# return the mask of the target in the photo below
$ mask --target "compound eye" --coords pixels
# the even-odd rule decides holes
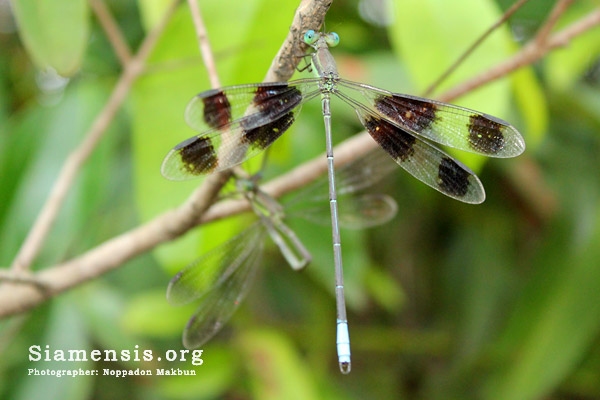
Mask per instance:
[[[316,42],[319,37],[319,34],[313,30],[309,30],[305,32],[304,37],[303,39],[305,43],[310,45]]]
[[[333,47],[337,46],[339,43],[340,39],[338,34],[334,32],[329,32],[331,33],[328,33],[325,39],[328,46]]]

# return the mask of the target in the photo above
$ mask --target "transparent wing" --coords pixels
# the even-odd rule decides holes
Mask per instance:
[[[343,200],[339,202],[338,219],[341,226],[348,229],[363,229],[381,225],[389,221],[396,215],[398,207],[396,202],[392,197],[382,194],[361,194],[363,195],[346,196]],[[305,207],[293,214],[297,215],[315,224],[324,226],[331,224],[331,217],[329,204],[327,201],[319,204],[313,203],[311,207]]]
[[[256,223],[250,227],[223,244],[215,248],[196,260],[174,276],[167,287],[167,299],[173,305],[184,305],[205,296],[208,292],[219,286],[251,258],[252,253],[257,249],[257,244],[261,242],[264,235],[260,224]]]
[[[200,347],[214,336],[229,320],[246,296],[254,280],[262,254],[263,240],[256,244],[259,251],[253,251],[241,266],[220,285],[208,294],[198,307],[195,313],[188,322],[183,333],[183,343],[185,347],[190,349]]]
[[[167,297],[172,304],[184,304],[201,297],[198,307],[188,322],[183,333],[183,343],[186,348],[197,348],[212,338],[225,324],[231,317],[246,296],[252,284],[262,253],[264,238],[264,228],[257,223],[246,230],[204,256],[176,275],[171,281],[167,290]]]
[[[384,224],[394,217],[397,212],[397,205],[394,199],[389,196],[381,194],[367,194],[355,195],[359,191],[365,189],[377,183],[392,171],[397,169],[397,165],[392,161],[387,153],[380,148],[376,147],[358,158],[337,168],[335,172],[338,198],[339,218],[342,227],[352,229],[361,229]],[[323,176],[301,190],[291,199],[286,204],[286,210],[290,211],[289,215],[295,215],[319,225],[330,225],[330,208],[328,198],[328,182],[327,177]]]
[[[254,156],[267,148],[293,124],[302,104],[320,94],[317,79],[304,79],[286,83],[273,83],[241,85],[206,91],[195,96],[189,103],[185,112],[186,123],[201,133],[182,142],[170,151],[162,162],[161,172],[166,178],[174,180],[183,180],[226,169],[236,165]]]
[[[335,172],[336,180],[336,187],[338,196],[343,196],[347,194],[351,194],[367,188],[375,184],[384,178],[393,171],[397,170],[397,164],[390,157],[388,153],[379,147],[375,147],[357,159],[349,162],[341,166],[336,166]],[[286,210],[300,202],[307,202],[320,203],[328,201],[328,184],[327,176],[323,176],[300,190],[286,203]]]
[[[433,100],[391,92],[364,84],[344,80],[340,80],[338,84],[343,90],[344,96],[340,96],[354,107],[358,107],[370,111],[407,132],[450,147],[487,156],[504,158],[519,156],[525,149],[525,142],[520,133],[509,123],[493,116],[473,110]]]

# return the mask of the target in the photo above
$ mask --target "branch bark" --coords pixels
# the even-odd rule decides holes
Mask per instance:
[[[553,49],[567,45],[573,39],[600,24],[600,9],[596,9],[589,14],[558,32],[542,40],[537,36],[512,57],[477,76],[458,85],[438,97],[442,101],[448,102],[475,89],[476,88],[506,75],[522,67],[532,64],[540,59]]]
[[[249,209],[245,201],[225,201],[215,205],[204,215],[204,210],[209,206],[224,183],[223,179],[218,173],[207,177],[203,185],[193,193],[187,201],[178,208],[168,211],[147,223],[107,241],[80,256],[37,273],[35,277],[44,288],[29,284],[5,283],[0,286],[0,318],[28,310],[53,296],[112,270],[136,256],[153,248],[161,243],[177,238],[198,224],[230,216]],[[551,50],[566,43],[600,23],[600,8],[551,36],[541,45],[531,42],[512,58],[474,79],[446,93],[442,101],[449,101],[494,79],[504,76],[518,68],[532,63]],[[313,1],[305,0],[299,7],[292,27],[265,80],[280,78],[288,79],[295,67],[290,69],[289,61],[302,52],[297,34],[306,28],[316,29],[320,24],[315,24],[314,13],[309,16],[301,12],[320,10],[320,22],[331,1],[315,2],[323,7],[309,6]],[[325,156],[320,156],[261,186],[270,195],[277,197],[301,187],[323,174],[326,169]],[[345,162],[352,159],[374,147],[376,143],[364,132],[335,147],[336,162]]]
[[[209,176],[182,206],[161,215],[149,222],[103,243],[82,255],[71,260],[41,271],[35,275],[38,285],[4,282],[0,287],[0,317],[25,311],[53,296],[86,281],[116,268],[132,258],[155,247],[159,244],[179,237],[197,224],[203,214],[213,202],[228,177],[227,172]],[[68,192],[78,172],[94,149],[125,99],[133,82],[143,71],[144,64],[160,34],[179,2],[175,0],[161,23],[151,32],[142,45],[138,53],[127,65],[106,105],[97,117],[82,143],[67,159],[47,200],[15,259],[10,269],[18,275],[23,275],[38,254],[52,226]],[[296,12],[289,34],[274,60],[265,80],[289,80],[298,62],[299,33],[308,29],[319,29],[333,0],[303,0]]]
[[[174,0],[160,23],[145,39],[135,57],[127,63],[122,74],[106,104],[93,122],[79,147],[72,152],[65,162],[47,199],[12,264],[11,269],[17,272],[27,271],[41,249],[45,240],[51,229],[64,202],[65,198],[82,166],[87,160],[94,150],[126,98],[135,79],[142,73],[145,62],[180,0]],[[118,29],[113,26],[109,29]]]

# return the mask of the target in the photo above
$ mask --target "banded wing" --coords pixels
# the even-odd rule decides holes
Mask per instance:
[[[507,158],[518,156],[525,151],[525,142],[520,133],[509,123],[493,116],[473,110],[433,100],[398,93],[394,93],[367,85],[340,79],[338,85],[343,89],[343,93],[336,92],[336,94],[351,105],[362,109],[369,113],[373,113],[413,135],[422,137],[437,143],[461,150],[490,157]]]
[[[485,191],[479,179],[470,169],[432,144],[433,142],[462,150],[493,157],[512,157],[521,154],[525,148],[524,140],[517,130],[509,124],[492,116],[461,107],[422,98],[394,93],[366,85],[344,80],[339,80],[340,90],[333,93],[355,109],[359,118],[369,133],[382,148],[405,170],[424,183],[450,197],[468,203],[478,204],[485,200]]]
[[[356,109],[359,118],[369,133],[378,144],[391,155],[395,162],[420,181],[450,197],[468,203],[478,204],[485,200],[485,191],[478,177],[467,167],[428,142],[404,130],[382,118],[368,114],[363,109]]]
[[[284,133],[293,124],[302,104],[320,94],[317,79],[303,79],[288,83],[273,83],[241,85],[206,91],[195,96],[189,103],[185,112],[185,118],[188,125],[201,133],[180,143],[169,152],[162,163],[161,172],[166,178],[173,180],[183,180],[226,169],[241,163],[263,151]]]

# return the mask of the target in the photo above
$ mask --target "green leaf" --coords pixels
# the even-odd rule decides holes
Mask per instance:
[[[502,353],[508,360],[490,381],[485,399],[539,399],[548,394],[577,367],[596,340],[600,331],[600,315],[597,311],[597,306],[600,302],[600,247],[600,215],[596,209],[592,231],[584,240],[566,245],[563,226],[554,227],[556,233],[548,243],[536,265],[538,273],[533,279],[531,285],[524,291],[504,334]]]
[[[277,331],[263,330],[245,331],[238,340],[239,345],[246,356],[250,379],[251,388],[255,398],[267,400],[272,399],[297,399],[308,400],[317,398],[317,390],[309,367],[302,361],[292,343]]]
[[[106,100],[108,82],[101,80],[81,80],[68,85],[64,92],[60,103],[51,108],[38,107],[34,102],[20,114],[15,116],[9,128],[11,133],[6,148],[2,150],[6,157],[2,159],[6,168],[0,168],[6,192],[0,197],[7,200],[0,208],[0,259],[10,259],[20,245],[52,187],[54,180],[67,156],[77,145]],[[82,240],[98,233],[96,222],[98,208],[106,199],[107,193],[114,190],[110,183],[98,185],[99,179],[108,179],[115,153],[109,150],[116,148],[115,143],[118,139],[114,129],[119,124],[113,124],[106,133],[106,137],[98,147],[98,151],[83,168],[79,181],[82,185],[71,191],[59,216],[59,223],[48,239],[40,257],[41,262],[47,264],[64,257],[76,247],[82,247]],[[94,222],[95,230],[89,230],[90,222]],[[65,236],[76,240],[65,240]]]
[[[371,268],[366,270],[364,280],[365,284],[369,290],[369,294],[373,297],[377,304],[391,313],[399,313],[402,307],[406,302],[406,294],[401,286],[394,279],[389,272],[380,270],[379,268]]]
[[[587,70],[593,67],[597,61],[600,50],[600,36],[595,29],[576,37],[566,45],[552,52],[546,57],[544,64],[545,73],[548,75],[548,82],[551,87],[557,90],[569,90],[574,84],[578,83]],[[586,16],[598,6],[597,2],[591,1],[580,1],[573,4],[565,13],[558,24],[558,30]]]
[[[172,2],[171,0],[137,0],[137,4],[140,12],[143,25],[144,29],[148,32],[160,22],[165,12],[169,7]]]
[[[61,76],[71,76],[76,73],[81,64],[88,40],[89,30],[88,4],[86,0],[56,0],[52,1],[36,0],[14,0],[12,3],[20,34],[28,51],[36,64],[43,69],[52,66]]]
[[[136,183],[136,197],[142,220],[147,220],[182,203],[200,183],[201,179],[184,182],[168,181],[161,176],[160,167],[163,157],[178,143],[198,133],[186,126],[183,115],[186,105],[194,95],[210,88],[205,70],[199,53],[197,40],[188,7],[181,7],[173,17],[151,56],[150,72],[137,81],[132,91],[133,103],[132,112],[133,132],[134,171]],[[220,2],[206,2],[201,4],[204,19],[215,56],[220,79],[224,84],[236,84],[261,81],[286,34],[288,19],[274,17],[287,8],[291,16],[296,5],[293,1],[256,0],[241,2],[234,7],[224,7]],[[196,230],[177,241],[161,247],[154,253],[170,272],[182,268],[203,253],[225,241],[239,230],[237,222],[224,222],[211,230]],[[223,25],[222,21],[236,21]],[[268,21],[270,28],[265,30]]]
[[[49,322],[46,328],[44,337],[37,343],[40,347],[40,353],[43,358],[39,361],[31,361],[27,364],[27,368],[42,370],[51,370],[58,371],[76,369],[88,370],[93,369],[93,361],[54,361],[55,351],[60,350],[64,355],[65,359],[69,358],[69,350],[83,350],[87,352],[91,350],[90,344],[87,340],[85,326],[77,309],[76,297],[72,294],[57,298],[53,303]],[[51,375],[37,376],[28,374],[24,370],[26,376],[14,397],[15,400],[26,399],[40,399],[45,398],[50,399],[81,400],[89,398],[93,389],[94,378],[89,375],[78,376],[74,378],[70,376],[57,377]],[[47,348],[50,352],[51,361],[44,361]]]
[[[188,320],[197,306],[197,304],[193,304],[185,307],[175,307],[169,304],[166,299],[166,290],[157,290],[140,294],[127,303],[127,305],[121,316],[121,322],[125,330],[131,333],[148,337],[170,337],[180,335]]]
[[[395,22],[390,28],[390,37],[393,46],[412,77],[412,82],[418,93],[422,92],[450,66],[454,63],[461,54],[500,17],[501,13],[493,1],[483,0],[463,0],[459,8],[455,2],[440,0],[410,0],[396,3],[394,11]],[[506,26],[502,26],[480,45],[436,90],[443,91],[490,68],[506,58],[510,54],[512,39]],[[460,98],[457,104],[505,119],[510,105],[510,81],[503,79],[489,84]],[[461,155],[461,160],[476,170],[486,159],[469,154]]]

